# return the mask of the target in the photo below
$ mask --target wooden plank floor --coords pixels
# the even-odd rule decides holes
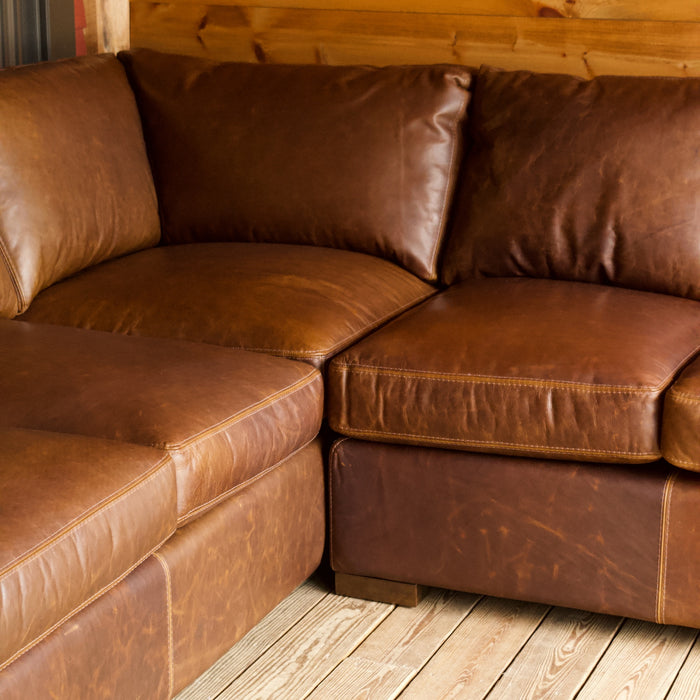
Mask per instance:
[[[565,609],[433,589],[417,607],[412,609],[336,596],[321,578],[313,578],[298,588],[210,669],[179,695],[177,700],[232,699],[318,700],[367,699],[437,700],[447,698],[519,700],[539,698],[590,700],[688,700],[700,698],[700,640],[698,630],[661,625]]]

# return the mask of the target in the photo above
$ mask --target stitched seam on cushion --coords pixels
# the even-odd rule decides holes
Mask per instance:
[[[361,372],[373,372],[379,374],[379,370],[388,374],[399,376],[413,376],[420,379],[422,374],[434,378],[447,377],[458,377],[460,381],[467,381],[486,380],[493,380],[494,385],[502,382],[494,380],[503,380],[504,385],[513,382],[523,382],[522,378],[515,379],[510,377],[505,377],[485,375],[475,375],[443,372],[439,373],[430,373],[419,370],[398,370],[394,368],[356,364],[338,364],[330,367],[331,371],[354,371],[356,367]],[[686,364],[688,360],[696,356],[700,350],[700,343],[682,359],[675,366],[666,379],[656,386],[644,387],[631,387],[623,385],[593,384],[570,382],[566,380],[552,380],[548,382],[544,380],[530,379],[533,385],[552,386],[560,385],[564,386],[571,385],[581,387],[590,387],[593,391],[597,391],[599,386],[603,389],[610,388],[624,389],[631,393],[656,393],[662,391],[672,383],[678,370]],[[446,379],[443,381],[455,381]]]
[[[452,127],[452,146],[450,160],[450,166],[446,183],[441,216],[438,228],[438,236],[434,246],[430,261],[430,269],[433,271],[428,279],[432,281],[437,279],[439,274],[437,268],[437,257],[445,235],[446,222],[448,206],[451,201],[456,186],[457,172],[456,153],[458,138],[457,134],[458,126],[460,126],[464,117],[470,94],[469,90],[465,88],[463,100],[459,110],[459,116],[454,119]]]
[[[680,403],[700,403],[700,397],[695,396],[691,394],[671,390],[668,395],[670,400],[677,401]]]
[[[578,383],[565,380],[544,380],[483,375],[477,375],[449,373],[430,373],[417,370],[398,370],[381,366],[375,367],[364,365],[335,365],[330,371],[402,377],[408,377],[419,380],[458,383],[483,384],[511,386],[526,388],[536,387],[541,388],[564,389],[568,391],[577,391],[595,393],[642,394],[640,393],[654,394],[661,390],[657,387],[631,387],[623,385],[596,384]]]
[[[287,357],[322,357],[325,355],[324,351],[305,351],[303,350],[297,351],[286,349],[280,349],[265,347],[253,347],[246,345],[239,345],[235,346],[231,345],[226,345],[230,349],[245,350],[253,352],[266,353],[272,353]]]
[[[681,466],[691,466],[700,467],[700,462],[693,461],[689,460],[677,459],[672,454],[670,458],[665,454],[664,457],[667,461],[671,462],[676,465]]]
[[[176,451],[190,446],[194,443],[218,433],[247,418],[263,410],[279,400],[285,399],[309,386],[314,382],[321,380],[318,370],[312,369],[308,375],[272,395],[221,421],[215,425],[201,431],[179,443],[156,445],[164,449]]]
[[[9,665],[28,652],[64,623],[89,605],[101,596],[116,586],[149,557],[155,553],[170,537],[173,533],[169,533],[166,537],[122,574],[101,589],[88,599],[75,608],[52,626],[10,657],[8,660],[0,664],[0,672]]]
[[[652,457],[656,459],[661,456],[660,452],[650,453],[607,450],[588,450],[581,448],[556,447],[523,443],[517,443],[471,440],[459,438],[453,438],[429,436],[414,434],[385,431],[356,430],[340,424],[338,427],[338,431],[354,437],[370,436],[375,437],[389,436],[415,439],[427,443],[434,442],[452,444],[456,443],[470,446],[493,447],[510,447],[532,451],[536,450],[558,454],[563,453],[595,455],[618,455],[640,457]]]
[[[166,603],[168,623],[168,662],[169,688],[168,697],[172,698],[174,687],[174,651],[173,630],[172,585],[171,576],[168,564],[164,557],[156,551],[153,555],[155,559],[159,562],[164,573],[166,584]]]
[[[303,445],[292,452],[269,467],[255,475],[231,488],[207,502],[192,509],[179,518],[177,522],[178,527],[182,526],[185,522],[190,520],[195,516],[208,509],[240,490],[254,483],[270,472],[275,470],[285,462],[302,451],[314,442],[317,436],[315,436]]]
[[[677,472],[673,472],[667,476],[664,488],[661,507],[661,526],[659,548],[656,611],[656,621],[664,625],[665,615],[666,580],[667,576],[668,542],[671,500],[673,488],[677,477]]]
[[[26,300],[20,286],[18,276],[9,256],[4,240],[0,236],[0,257],[3,261],[7,270],[15,293],[17,298],[17,314],[21,313],[27,306]]]
[[[333,536],[334,531],[333,528],[333,493],[332,480],[329,473],[328,483],[329,505],[329,559],[331,567],[335,572],[334,563]],[[350,438],[342,438],[332,445],[329,455],[329,465],[331,464],[337,452],[338,447]]]
[[[75,518],[68,524],[52,535],[46,538],[28,553],[16,558],[7,564],[4,570],[0,575],[0,582],[4,580],[11,574],[15,573],[19,567],[24,566],[38,557],[58,543],[65,540],[68,535],[76,532],[93,519],[102,514],[106,513],[129,495],[134,493],[153,480],[159,477],[164,466],[172,459],[167,455],[145,474],[126,485],[118,492],[103,500],[88,511]]]
[[[674,369],[673,376],[670,376],[666,383],[666,387],[674,381],[676,372],[691,359],[695,357],[700,349],[700,345],[698,345],[689,353],[685,357],[682,361],[678,363]],[[697,400],[695,395],[686,393],[681,390],[678,390],[673,387],[668,391],[668,397],[675,398],[676,397],[680,397],[689,403]]]
[[[675,380],[678,370],[682,367],[686,365],[689,360],[695,357],[700,349],[700,343],[680,361],[676,365],[672,373],[669,373],[669,376],[665,382],[661,386],[662,389],[667,387]]]

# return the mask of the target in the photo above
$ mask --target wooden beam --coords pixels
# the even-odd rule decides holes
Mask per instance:
[[[87,50],[89,54],[109,52],[115,53],[130,46],[130,33],[129,0],[84,0],[87,27],[85,33]]]
[[[151,2],[131,0],[132,45],[223,60],[257,61],[286,63],[373,64],[448,62],[476,67],[483,63],[503,68],[567,73],[588,77],[603,74],[661,75],[700,75],[700,22],[636,21],[597,19],[556,19],[399,12],[288,9],[188,2]]]

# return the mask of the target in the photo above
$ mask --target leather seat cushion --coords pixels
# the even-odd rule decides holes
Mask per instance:
[[[68,618],[124,577],[164,542],[176,529],[176,489],[173,462],[164,452],[150,448],[80,436],[2,428],[0,434],[0,600],[0,669],[19,656]]]
[[[665,459],[676,466],[693,471],[700,471],[700,360],[694,360],[684,371],[670,388],[665,397],[661,438],[662,453]]]
[[[137,337],[6,320],[0,326],[0,424],[93,436],[157,447],[170,453],[176,468],[179,524],[193,518],[279,463],[315,437],[321,424],[323,385],[320,373],[309,365],[260,354],[188,342]]]
[[[241,348],[304,360],[318,366],[362,335],[435,292],[433,288],[397,266],[368,255],[322,247],[245,243],[207,243],[168,246],[145,251],[92,268],[47,290],[39,296],[23,319],[54,324],[75,326],[149,336],[170,337]]]
[[[660,458],[659,431],[664,390],[700,345],[700,306],[691,300],[584,283],[516,278],[480,280],[461,283],[422,304],[337,357],[329,366],[328,415],[331,426],[342,434],[387,442],[410,443],[509,454],[615,462],[647,462]]]

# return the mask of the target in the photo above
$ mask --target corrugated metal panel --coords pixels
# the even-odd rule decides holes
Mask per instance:
[[[73,0],[3,0],[0,4],[0,67],[17,65],[71,56],[75,54],[75,35],[73,5]]]

